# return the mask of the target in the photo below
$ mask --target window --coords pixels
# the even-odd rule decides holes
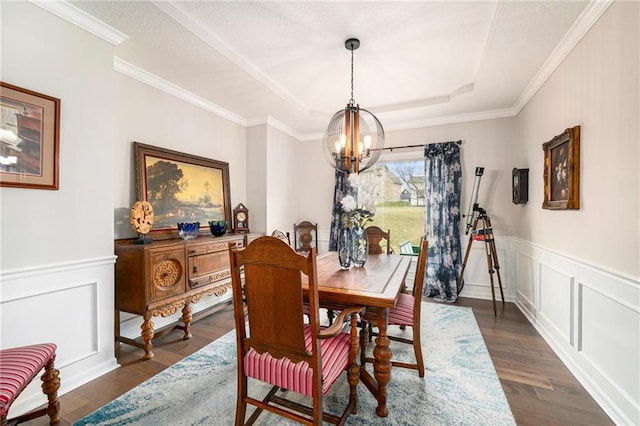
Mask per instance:
[[[391,233],[391,244],[395,253],[399,253],[398,245],[403,242],[409,240],[414,247],[419,245],[421,237],[424,233],[424,161],[411,159],[379,162],[370,169],[361,173],[361,178],[368,179],[374,188],[374,194],[376,201],[376,213],[373,220],[369,225],[375,225],[385,230],[389,229]]]

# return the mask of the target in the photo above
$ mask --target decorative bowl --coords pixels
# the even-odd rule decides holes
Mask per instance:
[[[226,228],[227,224],[228,223],[224,220],[217,220],[213,221],[209,221],[209,225],[212,235],[217,236],[221,236],[225,234],[227,230]]]
[[[185,240],[191,240],[197,238],[199,233],[199,229],[200,223],[198,222],[194,222],[192,223],[177,223],[178,231],[179,236]]]

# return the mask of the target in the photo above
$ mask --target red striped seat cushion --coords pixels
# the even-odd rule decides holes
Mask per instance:
[[[55,355],[56,345],[52,343],[47,343],[8,349],[0,350],[0,418],[5,418],[12,403],[25,388]]]
[[[393,325],[400,325],[411,326],[413,323],[414,298],[412,295],[401,293],[398,301],[395,307],[389,311],[388,318],[388,324]]]
[[[246,376],[312,397],[312,370],[307,362],[303,361],[295,364],[286,358],[276,359],[266,352],[261,354],[257,353],[254,349],[250,349],[245,356],[244,365]],[[326,393],[334,382],[346,368],[348,363],[350,340],[350,335],[346,333],[340,333],[333,338],[321,340],[320,347],[322,362],[323,385],[322,392]],[[311,351],[311,326],[304,326],[306,350]]]

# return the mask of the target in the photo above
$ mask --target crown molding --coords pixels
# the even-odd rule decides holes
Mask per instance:
[[[241,116],[205,99],[174,84],[129,63],[119,58],[114,56],[114,70],[166,93],[231,121],[245,127],[247,126],[247,120]]]
[[[582,38],[588,33],[591,28],[614,1],[615,0],[596,0],[588,3],[586,7],[542,66],[514,104],[513,108],[519,113],[533,97],[563,61],[571,52]]]
[[[95,35],[111,44],[111,45],[116,46],[128,39],[127,35],[106,24],[73,5],[64,0],[58,1],[48,1],[28,0],[33,4]]]
[[[385,125],[385,131],[407,130],[424,127],[514,117],[521,111],[578,43],[615,0],[596,0],[588,3],[585,9],[517,100],[511,107],[487,111],[430,117],[422,119],[396,122]],[[302,142],[322,140],[324,133],[311,133],[301,134],[288,125],[270,116],[246,118],[204,99],[119,58],[114,57],[114,69],[119,72],[162,91],[245,127],[268,125]],[[173,1],[159,7],[176,19],[182,12]],[[189,16],[183,15],[180,21],[184,26],[187,21],[194,22]],[[243,59],[227,47],[225,55],[235,55],[235,59]],[[458,89],[462,93],[474,89],[469,84]],[[260,79],[259,80],[280,95],[283,95],[270,84]],[[206,35],[198,34],[199,30],[190,29],[203,40]],[[210,42],[216,35],[207,33],[209,37],[206,41]],[[54,3],[66,4],[66,2],[46,2],[47,4]],[[220,45],[213,46],[220,50]],[[168,13],[170,8],[174,13]],[[384,109],[384,105],[377,108]],[[33,1],[38,5],[42,3]],[[289,96],[284,97],[291,100]],[[306,111],[305,107],[300,109]]]
[[[292,137],[299,141],[302,141],[301,135],[289,126],[269,115],[265,117],[255,117],[247,119],[246,126],[250,127],[262,125],[267,125],[280,131],[287,135]]]
[[[197,19],[185,11],[178,1],[151,1],[155,6],[203,41],[253,77],[259,82],[280,97],[296,106],[301,111],[309,113],[310,108],[288,91],[278,84],[250,61],[243,56]]]

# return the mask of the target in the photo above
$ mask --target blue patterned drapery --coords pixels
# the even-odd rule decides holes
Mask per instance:
[[[350,188],[348,180],[348,174],[336,169],[335,172],[335,182],[333,204],[331,225],[329,243],[329,251],[337,251],[337,240],[341,215],[343,211],[340,201],[350,192]]]
[[[423,295],[442,301],[451,302],[455,301],[461,288],[457,289],[457,278],[461,268],[461,251],[459,226],[460,222],[460,200],[462,176],[460,157],[460,148],[456,142],[448,142],[425,145],[425,233],[429,240],[429,250]]]

